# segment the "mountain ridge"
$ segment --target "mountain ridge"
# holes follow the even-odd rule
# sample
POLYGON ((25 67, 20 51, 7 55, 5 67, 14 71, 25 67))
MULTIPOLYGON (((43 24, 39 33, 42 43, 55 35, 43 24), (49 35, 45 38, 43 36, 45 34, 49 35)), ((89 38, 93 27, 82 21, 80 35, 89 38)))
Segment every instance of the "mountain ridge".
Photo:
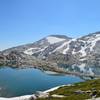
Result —
MULTIPOLYGON (((42 62, 49 62, 49 64, 52 63, 60 68, 64 68, 69 71, 74 71, 74 72, 78 71, 82 73, 88 73, 93 74, 97 73, 96 74, 100 73, 99 71, 95 71, 94 69, 95 67, 99 68, 100 66, 100 45, 99 47, 100 41, 100 32, 94 32, 96 33, 91 33, 85 36, 83 36, 79 38, 75 39, 68 37, 64 35, 50 35, 41 39, 40 40, 33 43, 19 46, 8 49, 5 50, 1 52, 1 56, 2 54, 4 57, 10 61, 10 64, 13 61, 17 62, 17 57, 19 53, 21 56, 25 56, 23 60, 23 57, 20 57, 20 58, 24 63, 24 59, 30 60, 28 59, 27 59, 27 55, 32 60, 33 57, 34 62, 30 61, 33 62, 29 65, 34 65, 33 63, 36 63, 36 62, 35 61, 37 58, 39 61, 37 63, 42 62), (12 59, 14 60, 11 59, 13 53, 13 56, 17 56, 12 59), (19 52, 14 54, 13 50, 14 51, 19 52)), ((2 56, 1 57, 0 61, 2 65, 2 61, 4 62, 4 60, 2 60, 2 56)), ((38 64, 36 64, 36 65, 40 65, 38 64)))

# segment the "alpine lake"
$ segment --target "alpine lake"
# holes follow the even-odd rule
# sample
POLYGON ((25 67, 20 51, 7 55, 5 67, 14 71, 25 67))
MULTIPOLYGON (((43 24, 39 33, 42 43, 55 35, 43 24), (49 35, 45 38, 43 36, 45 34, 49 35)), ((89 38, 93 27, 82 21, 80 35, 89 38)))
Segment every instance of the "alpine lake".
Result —
POLYGON ((71 84, 78 82, 80 82, 84 81, 83 79, 77 76, 72 75, 68 75, 60 74, 48 71, 49 72, 45 71, 42 71, 37 69, 31 68, 27 68, 23 69, 7 67, 8 66, 4 66, 0 68, 0 97, 13 97, 17 96, 33 94, 37 91, 44 91, 57 86, 71 84))

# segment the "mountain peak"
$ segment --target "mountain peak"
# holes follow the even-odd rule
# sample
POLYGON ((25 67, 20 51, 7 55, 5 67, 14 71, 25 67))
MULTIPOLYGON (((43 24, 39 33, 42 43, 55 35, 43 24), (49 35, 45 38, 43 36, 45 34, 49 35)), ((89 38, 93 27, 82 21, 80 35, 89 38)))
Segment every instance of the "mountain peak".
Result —
POLYGON ((50 35, 47 37, 53 37, 66 39, 72 39, 72 38, 65 35, 59 35, 55 34, 57 35, 50 35))
POLYGON ((48 43, 52 44, 64 41, 67 39, 63 38, 59 38, 61 37, 51 35, 51 36, 46 37, 46 39, 48 42, 48 43))

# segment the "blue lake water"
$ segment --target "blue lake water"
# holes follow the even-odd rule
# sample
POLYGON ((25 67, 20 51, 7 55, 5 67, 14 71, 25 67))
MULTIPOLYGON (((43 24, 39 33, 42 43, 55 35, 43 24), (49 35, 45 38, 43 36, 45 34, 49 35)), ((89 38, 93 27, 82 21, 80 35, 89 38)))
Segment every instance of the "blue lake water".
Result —
POLYGON ((5 97, 10 97, 24 95, 28 94, 32 94, 36 92, 37 91, 43 91, 51 88, 57 86, 61 85, 70 84, 83 81, 81 78, 75 76, 67 75, 56 74, 54 75, 47 74, 37 69, 32 68, 22 69, 13 69, 9 67, 5 67, 0 69, 0 96, 5 97))

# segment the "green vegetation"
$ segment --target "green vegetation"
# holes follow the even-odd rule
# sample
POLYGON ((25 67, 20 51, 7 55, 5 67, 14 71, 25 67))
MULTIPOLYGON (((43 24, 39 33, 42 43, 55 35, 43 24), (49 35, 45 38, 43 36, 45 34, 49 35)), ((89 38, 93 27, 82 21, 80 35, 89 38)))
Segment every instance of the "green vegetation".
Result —
POLYGON ((43 99, 42 98, 37 100, 41 100, 83 100, 91 98, 91 95, 89 94, 93 93, 94 88, 96 92, 97 91, 96 97, 100 97, 100 79, 95 79, 97 80, 92 80, 84 82, 74 84, 73 86, 65 86, 58 89, 54 91, 50 92, 50 96, 52 96, 54 94, 60 95, 64 95, 66 97, 60 98, 55 98, 51 97, 50 99, 47 98, 43 99), (78 92, 77 94, 77 91, 82 91, 80 93, 78 92))

